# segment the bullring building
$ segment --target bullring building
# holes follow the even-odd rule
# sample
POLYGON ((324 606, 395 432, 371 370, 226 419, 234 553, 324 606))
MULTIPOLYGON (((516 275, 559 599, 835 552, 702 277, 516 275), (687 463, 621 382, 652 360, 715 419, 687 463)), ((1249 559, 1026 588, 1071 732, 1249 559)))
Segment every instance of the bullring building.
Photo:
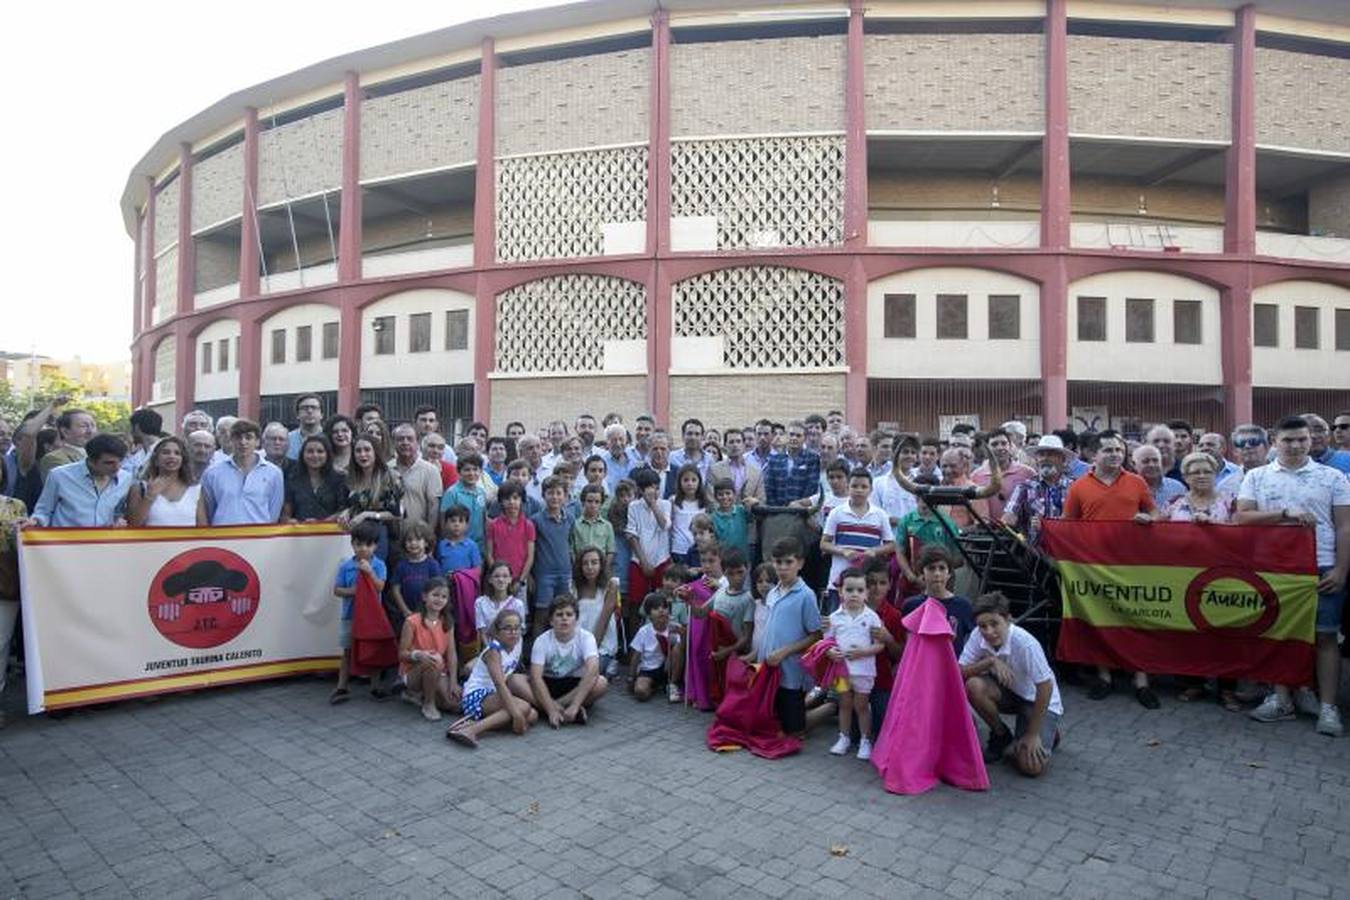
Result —
POLYGON ((190 407, 287 420, 298 392, 324 394, 329 412, 376 400, 395 418, 428 401, 448 420, 540 423, 586 410, 724 425, 840 407, 852 422, 934 432, 953 416, 1024 417, 1034 426, 1137 424, 1177 416, 1214 426, 1350 406, 1350 5, 1339 0, 1142 0, 824 0, 806 5, 695 0, 597 0, 459 25, 325 61, 235 93, 166 132, 130 173, 121 206, 134 245, 134 399, 177 417, 190 407))

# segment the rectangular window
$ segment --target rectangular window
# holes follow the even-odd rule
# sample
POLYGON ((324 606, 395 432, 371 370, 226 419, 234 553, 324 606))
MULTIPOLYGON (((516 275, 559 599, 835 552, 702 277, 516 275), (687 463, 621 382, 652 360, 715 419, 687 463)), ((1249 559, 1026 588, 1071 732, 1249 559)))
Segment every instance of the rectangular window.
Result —
POLYGON ((1318 349, 1320 345, 1318 307, 1295 306, 1295 349, 1318 349))
POLYGON ((271 363, 275 365, 284 364, 286 360, 286 329, 274 329, 271 334, 272 341, 271 352, 271 363))
POLYGON ((296 362, 309 362, 312 358, 312 326, 298 326, 296 332, 296 362))
POLYGON ((208 341, 201 344, 201 370, 202 374, 210 374, 212 371, 212 361, 214 349, 213 350, 212 342, 208 341))
POLYGON ((337 359, 339 352, 339 322, 327 322, 322 325, 322 359, 337 359))
POLYGON ((1202 343, 1201 301, 1175 300, 1173 304, 1173 332, 1174 342, 1178 344, 1193 344, 1197 345, 1202 343))
POLYGON ((393 355, 395 351, 395 324, 396 320, 393 315, 374 318, 373 326, 375 333, 375 355, 393 355))
POLYGON ((449 351, 460 350, 468 350, 469 317, 468 310, 451 310, 446 312, 446 330, 445 349, 449 351))
POLYGON ((1106 299, 1101 297, 1091 297, 1079 296, 1077 300, 1077 338, 1079 342, 1098 341, 1103 341, 1107 340, 1106 315, 1106 299))
POLYGON ((941 339, 966 339, 968 335, 968 299, 966 295, 938 294, 936 298, 937 314, 936 338, 941 339))
POLYGON ((1145 343, 1153 343, 1155 339, 1154 300, 1126 298, 1126 342, 1145 343))
POLYGON ((422 352, 429 352, 431 344, 431 313, 426 313, 410 314, 409 352, 415 353, 422 352))
POLYGON ((1255 303, 1253 309, 1253 345, 1259 347, 1277 347, 1279 343, 1278 324, 1278 306, 1274 304, 1255 303))
POLYGON ((1350 351, 1350 309, 1338 308, 1335 312, 1335 350, 1340 351, 1350 351))
POLYGON ((884 338, 916 338, 916 298, 914 294, 885 294, 884 299, 884 338))
POLYGON ((221 339, 218 344, 218 360, 217 371, 224 372, 229 369, 229 353, 230 343, 229 339, 221 339))
POLYGON ((989 295, 988 300, 988 337, 992 340, 1016 340, 1020 338, 1020 297, 1016 295, 989 295))

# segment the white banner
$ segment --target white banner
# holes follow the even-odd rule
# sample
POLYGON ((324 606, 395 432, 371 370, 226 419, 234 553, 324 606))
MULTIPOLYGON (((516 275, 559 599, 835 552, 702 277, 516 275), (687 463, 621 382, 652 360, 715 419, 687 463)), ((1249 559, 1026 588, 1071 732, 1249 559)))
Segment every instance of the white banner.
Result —
POLYGON ((349 536, 334 524, 167 529, 28 529, 21 533, 20 554, 29 713, 293 674, 336 670, 340 657, 337 642, 338 599, 332 595, 336 567, 350 552, 349 536))

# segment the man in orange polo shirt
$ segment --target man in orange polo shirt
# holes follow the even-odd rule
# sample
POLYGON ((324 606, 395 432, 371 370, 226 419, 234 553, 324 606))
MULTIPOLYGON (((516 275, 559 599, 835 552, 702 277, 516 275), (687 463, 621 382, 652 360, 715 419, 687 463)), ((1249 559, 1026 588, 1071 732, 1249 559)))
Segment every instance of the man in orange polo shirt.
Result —
MULTIPOLYGON (((1115 430, 1105 430, 1099 434, 1099 448, 1092 468, 1070 486, 1064 505, 1064 518, 1092 521, 1133 521, 1146 525, 1157 517, 1156 508, 1148 483, 1138 475, 1122 470, 1126 449, 1124 438, 1115 430)), ((1134 677, 1135 697, 1147 709, 1159 709, 1159 700, 1150 687, 1147 673, 1135 672, 1134 677)), ((1097 682, 1088 690, 1089 699, 1102 700, 1112 692, 1111 672, 1099 666, 1097 682)))

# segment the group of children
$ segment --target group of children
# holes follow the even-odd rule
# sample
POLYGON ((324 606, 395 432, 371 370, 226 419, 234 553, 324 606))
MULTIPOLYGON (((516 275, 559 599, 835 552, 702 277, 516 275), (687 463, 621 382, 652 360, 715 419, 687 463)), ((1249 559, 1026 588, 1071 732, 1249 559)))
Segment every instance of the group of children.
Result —
POLYGON ((553 726, 588 722, 588 710, 619 676, 624 654, 630 691, 641 702, 663 692, 670 701, 712 711, 723 694, 725 661, 733 655, 780 671, 774 710, 784 733, 800 735, 837 714, 838 734, 829 753, 869 759, 892 693, 906 636, 902 617, 931 597, 947 610, 970 704, 990 728, 986 757, 997 761, 1010 750, 1017 769, 1034 776, 1044 771, 1056 742, 1062 708, 1055 680, 1038 641, 1011 622, 1006 600, 994 593, 972 603, 950 591, 953 561, 943 546, 927 545, 914 563, 923 591, 896 603, 890 558, 895 546, 887 515, 870 504, 871 480, 850 472, 847 499, 834 506, 823 522, 821 551, 832 558, 830 586, 823 599, 801 577, 807 550, 796 536, 781 538, 768 548, 768 560, 751 570, 749 515, 731 484, 715 484, 710 504, 696 466, 679 469, 675 497, 664 500, 656 472, 639 469, 611 501, 601 485, 588 483, 569 505, 567 485, 556 475, 543 482, 543 506, 529 517, 523 487, 509 479, 500 486, 491 517, 456 498, 444 513, 443 537, 431 553, 434 538, 424 526, 408 526, 392 576, 375 553, 378 539, 363 523, 352 528, 353 557, 340 565, 334 592, 342 601, 340 641, 345 652, 332 702, 348 700, 356 579, 368 576, 376 594, 384 592, 398 635, 398 686, 430 721, 457 711, 448 739, 475 748, 481 734, 497 728, 523 733, 542 716, 553 726), (473 609, 473 633, 456 637, 455 593, 448 576, 468 569, 481 575, 473 609), (802 655, 821 639, 826 675, 803 664, 802 655), (627 591, 613 570, 628 557, 627 591), (1001 715, 1017 716, 1009 730, 1001 715), (615 543, 616 524, 625 540, 615 543))

